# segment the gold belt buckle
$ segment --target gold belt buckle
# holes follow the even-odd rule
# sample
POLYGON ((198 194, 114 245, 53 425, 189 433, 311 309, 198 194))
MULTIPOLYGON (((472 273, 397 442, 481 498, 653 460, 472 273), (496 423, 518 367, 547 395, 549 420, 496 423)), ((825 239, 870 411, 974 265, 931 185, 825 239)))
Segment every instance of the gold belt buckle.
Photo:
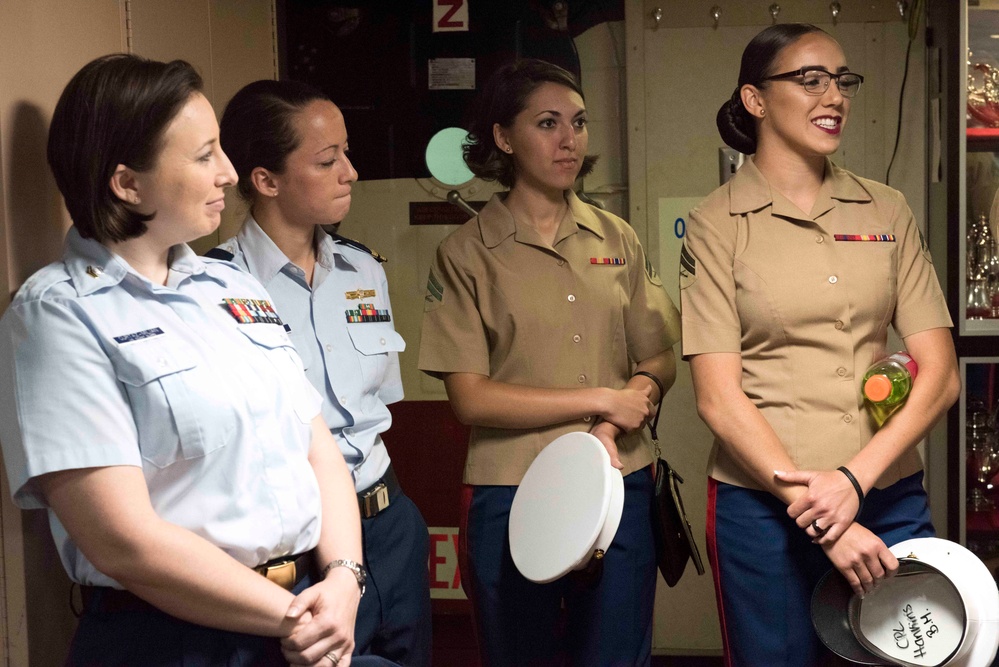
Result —
POLYGON ((294 560, 289 560, 282 563, 266 567, 261 573, 269 580, 290 591, 294 588, 296 579, 296 566, 294 560))
POLYGON ((366 492, 362 497, 365 513, 365 517, 368 518, 375 516, 389 505, 389 495, 387 487, 384 482, 380 482, 366 492))

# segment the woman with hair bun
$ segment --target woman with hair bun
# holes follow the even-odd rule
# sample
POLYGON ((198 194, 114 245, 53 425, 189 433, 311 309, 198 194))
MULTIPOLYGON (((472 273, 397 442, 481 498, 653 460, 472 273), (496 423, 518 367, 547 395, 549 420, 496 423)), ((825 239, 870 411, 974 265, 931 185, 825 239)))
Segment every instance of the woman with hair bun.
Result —
POLYGON ((290 337, 305 364, 307 377, 322 397, 321 414, 348 465, 361 514, 363 566, 367 571, 367 590, 358 607, 354 631, 355 657, 378 655, 409 667, 429 667, 431 660, 431 612, 427 563, 430 536, 420 511, 399 485, 383 436, 393 422, 388 406, 404 398, 398 358, 406 343, 394 328, 383 257, 357 242, 324 230, 337 229, 350 210, 353 186, 358 177, 350 159, 347 129, 342 111, 323 92, 295 80, 259 80, 242 87, 227 104, 220 123, 220 140, 239 176, 238 193, 251 207, 238 234, 207 254, 231 261, 262 282, 290 328, 290 337), (357 315, 362 308, 378 311, 379 317, 357 315))
POLYGON ((745 49, 736 91, 717 113, 717 125, 726 144, 751 156, 735 176, 692 211, 681 255, 680 276, 684 356, 690 361, 698 412, 716 437, 709 464, 707 547, 713 568, 727 665, 819 665, 830 658, 811 627, 809 605, 814 584, 833 565, 860 596, 872 590, 899 565, 885 545, 933 534, 916 445, 958 397, 959 385, 948 312, 927 249, 901 193, 836 167, 828 158, 837 150, 863 76, 851 71, 840 45, 826 32, 806 24, 781 24, 762 30, 745 49), (864 408, 860 386, 867 367, 884 354, 889 323, 920 366, 908 403, 879 430, 864 408))
POLYGON ((428 280, 419 362, 420 369, 443 379, 451 405, 461 422, 473 426, 466 460, 459 555, 463 586, 471 599, 482 660, 486 666, 544 665, 646 665, 650 662, 656 565, 650 514, 653 490, 651 446, 643 427, 676 375, 672 344, 678 339, 679 317, 632 229, 622 219, 580 201, 571 186, 590 163, 584 96, 574 77, 562 68, 537 60, 523 60, 498 69, 483 90, 472 118, 465 160, 476 175, 505 184, 510 191, 493 197, 480 213, 440 243, 428 280), (602 441, 614 466, 624 474, 624 512, 618 532, 605 557, 602 577, 592 588, 573 586, 569 576, 543 585, 526 580, 512 563, 507 536, 510 508, 518 484, 539 452, 559 435, 588 430, 602 441), (563 601, 567 619, 564 633, 557 632, 563 601))

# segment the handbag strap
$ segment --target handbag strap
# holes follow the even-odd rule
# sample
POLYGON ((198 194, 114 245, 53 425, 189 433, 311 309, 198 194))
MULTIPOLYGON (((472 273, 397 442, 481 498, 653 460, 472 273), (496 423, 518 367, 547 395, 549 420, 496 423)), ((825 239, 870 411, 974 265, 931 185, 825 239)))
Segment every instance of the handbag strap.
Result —
POLYGON ((657 386, 659 390, 660 396, 657 406, 656 414, 654 419, 649 425, 655 453, 657 459, 661 458, 661 451, 657 431, 658 424, 665 392, 664 386, 661 380, 653 374, 646 371, 637 371, 633 375, 641 375, 650 378, 657 386))

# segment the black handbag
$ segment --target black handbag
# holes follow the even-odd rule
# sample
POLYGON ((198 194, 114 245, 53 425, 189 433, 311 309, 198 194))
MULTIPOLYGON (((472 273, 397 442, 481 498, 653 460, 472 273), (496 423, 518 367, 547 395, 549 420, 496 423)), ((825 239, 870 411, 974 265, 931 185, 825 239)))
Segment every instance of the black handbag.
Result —
POLYGON ((680 490, 683 479, 668 463, 662 456, 657 433, 657 427, 662 405, 662 396, 655 417, 650 427, 656 457, 655 466, 655 490, 652 509, 653 529, 658 567, 668 586, 673 587, 678 583, 686 567, 688 560, 692 560, 699 576, 703 575, 705 571, 699 551, 686 516, 680 490))

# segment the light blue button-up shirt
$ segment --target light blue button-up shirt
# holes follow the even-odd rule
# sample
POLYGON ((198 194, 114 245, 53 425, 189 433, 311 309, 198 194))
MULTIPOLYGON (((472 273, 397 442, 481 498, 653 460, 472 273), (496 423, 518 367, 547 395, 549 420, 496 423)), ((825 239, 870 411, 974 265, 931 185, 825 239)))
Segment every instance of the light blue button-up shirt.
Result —
MULTIPOLYGON (((187 246, 174 246, 167 286, 155 285, 98 242, 83 239, 74 228, 69 231, 63 260, 39 270, 22 286, 0 323, 0 434, 9 482, 18 506, 41 509, 46 503, 34 481, 37 476, 59 470, 124 465, 142 467, 154 509, 163 519, 199 534, 248 567, 313 548, 319 539, 321 506, 317 481, 307 459, 311 436, 310 420, 319 412, 320 398, 303 376, 301 362, 281 324, 237 321, 223 301, 227 298, 271 300, 256 280, 226 263, 198 258, 187 246)), ((94 568, 70 539, 56 516, 49 512, 53 536, 67 572, 74 582, 121 587, 94 568)))
POLYGON ((305 365, 307 378, 323 397, 322 413, 334 436, 351 471, 358 491, 368 488, 385 473, 391 461, 381 436, 391 426, 391 414, 386 405, 402 400, 403 396, 398 354, 405 349, 405 340, 394 330, 386 275, 380 264, 367 252, 335 241, 320 228, 316 228, 317 260, 311 287, 307 282, 304 271, 289 260, 253 219, 248 217, 238 235, 218 246, 234 255, 233 262, 246 269, 265 286, 291 330, 290 335, 305 365), (381 316, 347 316, 361 310, 362 303, 381 316))

